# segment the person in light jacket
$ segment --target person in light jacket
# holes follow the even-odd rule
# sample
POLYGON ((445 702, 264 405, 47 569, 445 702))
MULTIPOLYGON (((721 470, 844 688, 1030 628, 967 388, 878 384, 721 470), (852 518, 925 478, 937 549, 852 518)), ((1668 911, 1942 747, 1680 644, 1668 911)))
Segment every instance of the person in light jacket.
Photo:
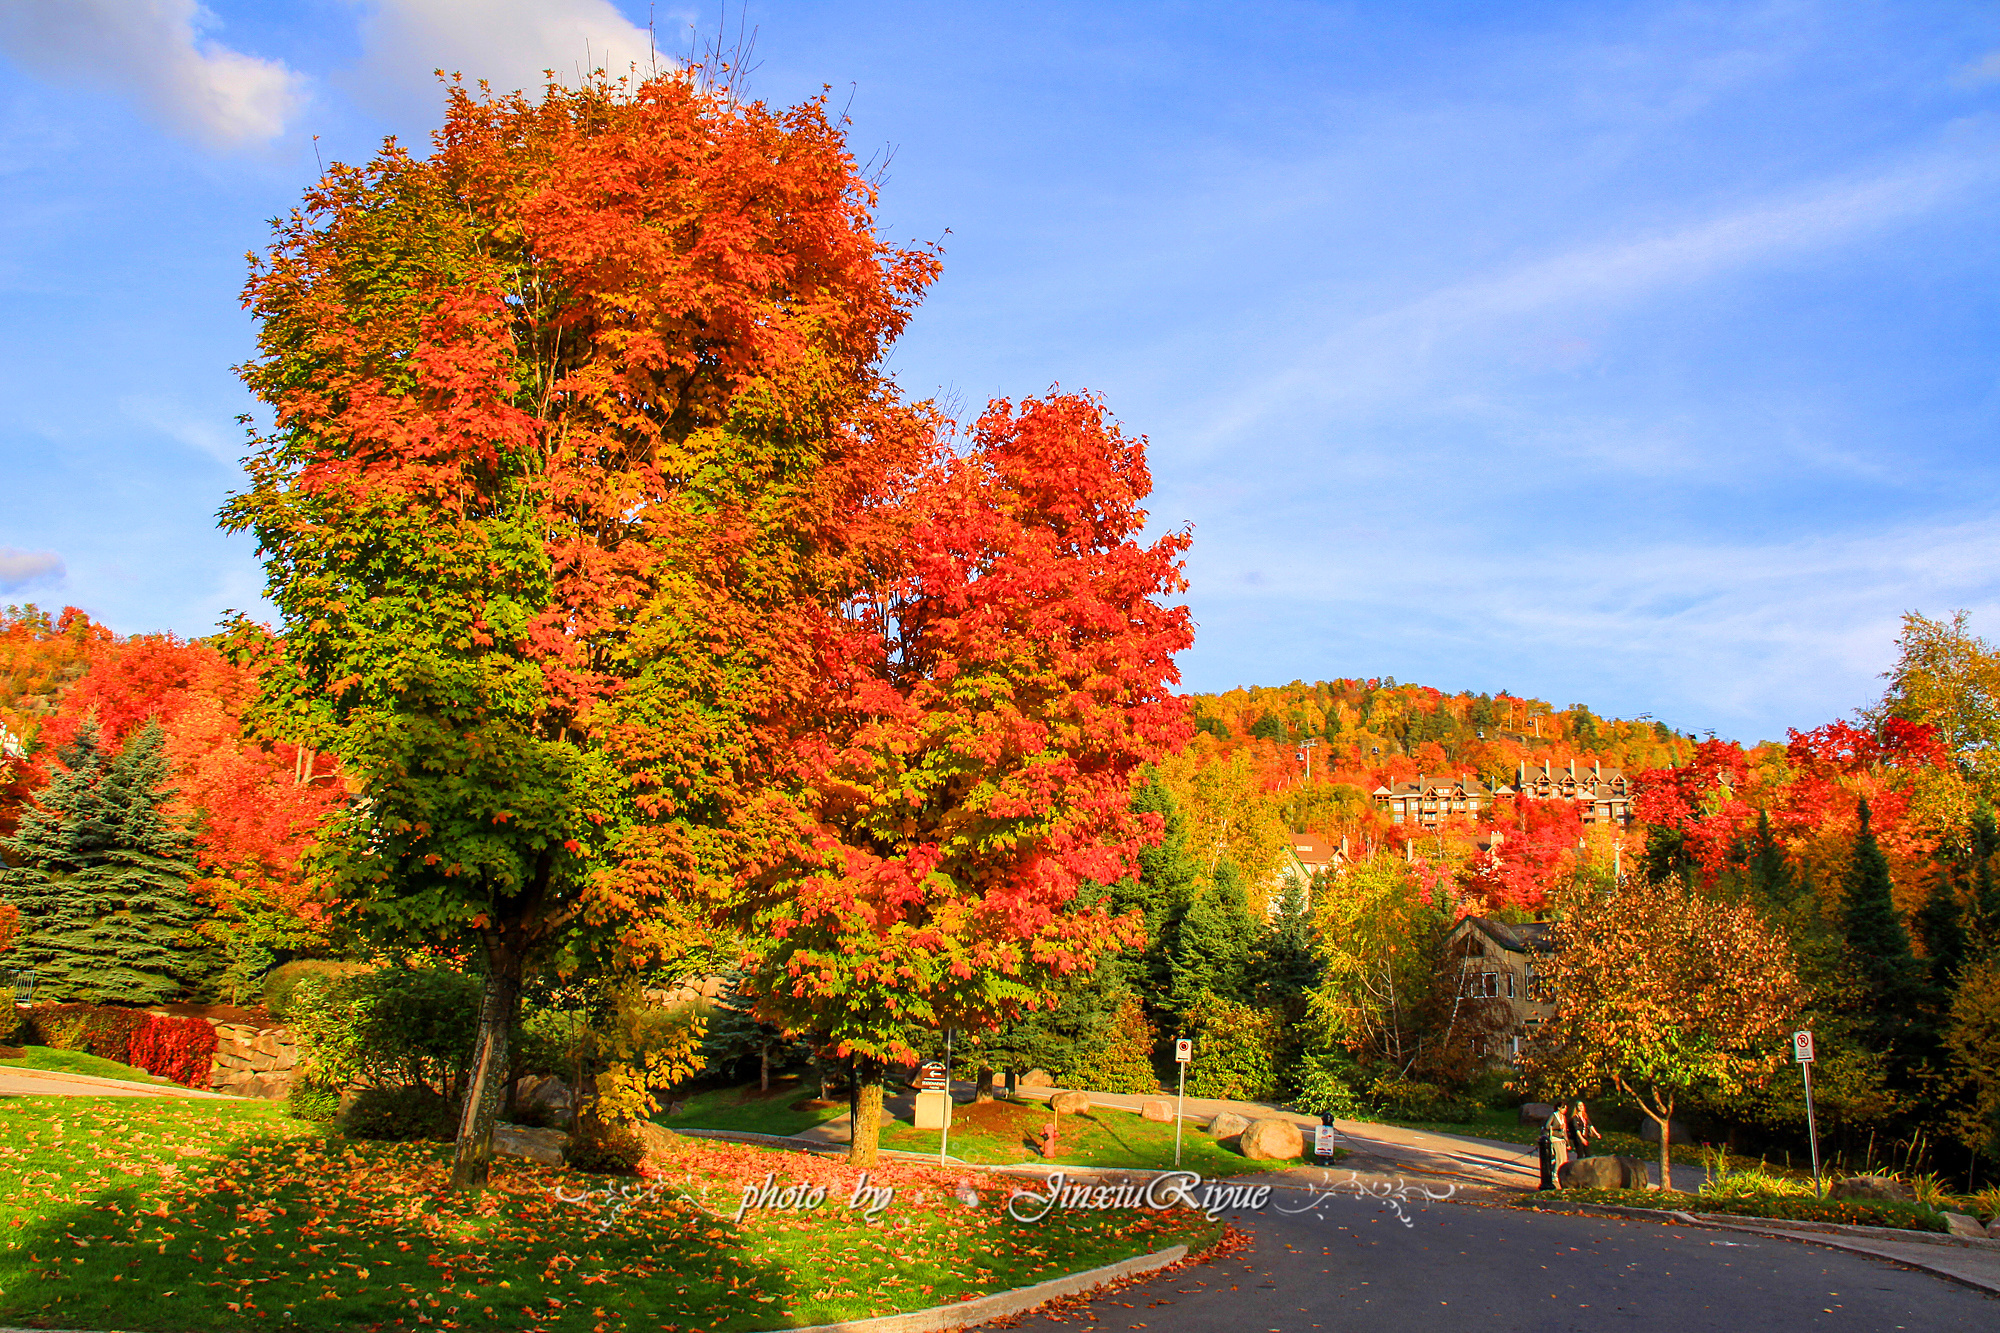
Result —
POLYGON ((1568 1156, 1567 1119, 1562 1105, 1557 1105, 1544 1124, 1544 1131, 1537 1145, 1541 1148, 1542 1189, 1554 1189, 1560 1186, 1560 1168, 1568 1156))

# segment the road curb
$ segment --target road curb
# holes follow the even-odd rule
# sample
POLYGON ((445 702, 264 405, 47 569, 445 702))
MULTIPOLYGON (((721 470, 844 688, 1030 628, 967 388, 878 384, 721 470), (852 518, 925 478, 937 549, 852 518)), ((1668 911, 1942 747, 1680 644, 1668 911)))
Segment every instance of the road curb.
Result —
POLYGON ((1727 1214, 1692 1214, 1678 1210, 1662 1210, 1577 1202, 1547 1205, 1518 1203, 1507 1205, 1533 1211, 1583 1213, 1750 1234, 1801 1242, 1901 1264, 1991 1295, 2000 1296, 2000 1279, 1960 1273, 1918 1258, 1884 1253, 1861 1242, 1928 1245, 1944 1248, 1962 1248, 1982 1252, 2000 1252, 2000 1242, 1897 1229, 1854 1226, 1830 1223, 1796 1222, 1789 1219, 1749 1219, 1727 1214))
POLYGON ((1180 1245, 1038 1284, 950 1305, 874 1318, 771 1331, 775 1333, 939 1333, 967 1328, 987 1321, 1022 1314, 1051 1301, 1082 1294, 1102 1286, 1166 1268, 1189 1257, 1188 1246, 1180 1245))

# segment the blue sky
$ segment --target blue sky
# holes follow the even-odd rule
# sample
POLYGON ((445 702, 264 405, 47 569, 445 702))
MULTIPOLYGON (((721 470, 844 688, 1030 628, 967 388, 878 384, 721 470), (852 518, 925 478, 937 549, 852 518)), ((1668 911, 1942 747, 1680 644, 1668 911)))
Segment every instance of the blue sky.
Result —
MULTIPOLYGON (((2000 634, 2000 282, 2000 9, 1982 3, 1306 4, 1146 4, 751 4, 757 96, 788 104, 832 84, 862 158, 892 151, 879 221, 891 239, 945 240, 946 272, 892 360, 906 391, 978 403, 1061 385, 1100 391, 1127 427, 1151 438, 1160 524, 1194 524, 1190 597, 1201 631, 1182 668, 1192 689, 1363 674, 1530 695, 1752 740, 1823 722, 1873 698, 1902 612, 1970 608, 1976 630, 2000 634)), ((260 609, 261 574, 249 541, 217 533, 212 514, 239 477, 244 258, 326 161, 364 159, 389 132, 420 143, 437 120, 436 67, 519 87, 541 69, 644 60, 649 5, 600 0, 10 0, 0 28, 0 600, 79 604, 122 631, 206 632, 225 608, 260 609)), ((651 6, 662 50, 684 50, 689 21, 714 29, 718 8, 651 6)))

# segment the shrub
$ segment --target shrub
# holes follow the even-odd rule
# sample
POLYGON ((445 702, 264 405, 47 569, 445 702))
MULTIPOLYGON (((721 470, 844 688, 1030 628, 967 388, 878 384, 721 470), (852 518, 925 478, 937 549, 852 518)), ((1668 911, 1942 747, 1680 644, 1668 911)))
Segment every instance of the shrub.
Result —
POLYGON ((478 979, 443 968, 392 967, 340 977, 308 973, 291 994, 288 1023, 299 1041, 302 1061, 312 1076, 324 1082, 391 1088, 427 1088, 443 1100, 455 1100, 473 1052, 481 987, 478 979))
POLYGON ((1127 995, 1121 999, 1112 1022, 1112 1035, 1096 1068, 1078 1073, 1091 1080, 1087 1085, 1107 1092, 1151 1095, 1159 1091, 1159 1082, 1152 1063, 1152 1053, 1158 1039, 1137 998, 1127 995))
POLYGON ((288 1089, 286 1100, 287 1113, 296 1119, 320 1123, 335 1121, 340 1115, 340 1094, 338 1089, 303 1075, 295 1076, 288 1089))
POLYGON ((144 1010, 82 1003, 36 1006, 31 1019, 39 1044, 56 1049, 86 1052, 104 1059, 131 1064, 131 1042, 150 1016, 144 1010))
POLYGON ((645 1155, 645 1144, 631 1123, 608 1122, 593 1116, 582 1116, 577 1122, 564 1149, 565 1160, 573 1169, 594 1174, 633 1174, 645 1155))
POLYGON ((1290 1105, 1302 1112, 1323 1117, 1350 1118, 1356 1116, 1361 1108, 1352 1086, 1345 1074, 1351 1071, 1351 1064, 1342 1057, 1322 1054, 1310 1057, 1296 1071, 1296 1090, 1290 1105))
POLYGON ((1200 997, 1187 1013, 1187 1023, 1196 1040, 1195 1057, 1189 1072, 1188 1093, 1199 1097, 1252 1101, 1264 1100, 1276 1094, 1276 1050, 1281 1031, 1275 1013, 1230 1001, 1210 993, 1200 997))
POLYGON ((451 1101, 425 1086, 376 1086, 362 1089, 339 1119, 339 1130, 349 1138, 400 1142, 422 1140, 447 1142, 455 1138, 458 1118, 451 1101))
POLYGON ((216 1028, 199 1018, 150 1015, 130 1040, 128 1063, 186 1086, 204 1088, 209 1085, 214 1053, 218 1043, 216 1028))
POLYGON ((368 970, 364 964, 315 959, 289 961, 271 970, 264 978, 262 992, 264 1006, 274 1019, 283 1020, 288 1017, 292 1001, 299 986, 309 978, 318 977, 330 982, 368 970))
POLYGON ((1458 1096, 1439 1086, 1394 1075, 1382 1075, 1369 1088, 1368 1101, 1377 1114, 1392 1120, 1452 1123, 1471 1123, 1482 1119, 1484 1108, 1478 1101, 1458 1096))

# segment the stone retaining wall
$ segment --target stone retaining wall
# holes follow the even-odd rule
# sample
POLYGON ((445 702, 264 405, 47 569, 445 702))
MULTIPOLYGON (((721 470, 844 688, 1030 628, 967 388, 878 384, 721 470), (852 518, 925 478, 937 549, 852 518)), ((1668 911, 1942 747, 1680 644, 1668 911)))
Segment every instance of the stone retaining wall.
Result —
POLYGON ((210 1018, 206 1020, 216 1029, 217 1042, 210 1073, 210 1086, 213 1090, 245 1097, 281 1099, 287 1095, 298 1061, 296 1046, 290 1034, 281 1026, 261 1027, 210 1018))

